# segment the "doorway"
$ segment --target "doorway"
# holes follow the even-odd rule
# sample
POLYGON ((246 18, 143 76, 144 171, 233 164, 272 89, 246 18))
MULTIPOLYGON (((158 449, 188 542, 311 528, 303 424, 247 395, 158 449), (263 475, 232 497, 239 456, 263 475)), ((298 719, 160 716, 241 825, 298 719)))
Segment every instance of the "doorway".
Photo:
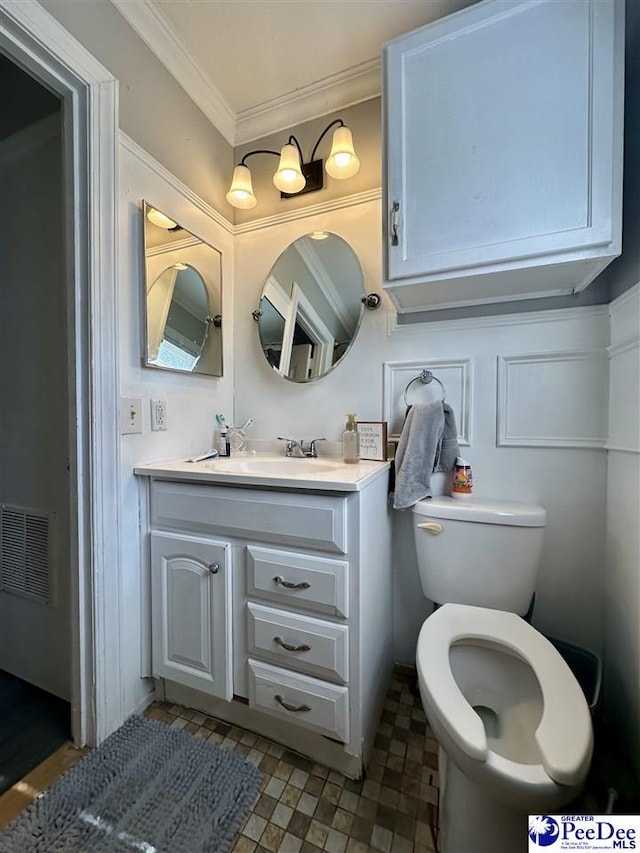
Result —
POLYGON ((68 348, 65 261, 62 122, 61 100, 4 56, 0 55, 0 235, 0 362, 4 366, 0 374, 0 578, 0 794, 68 739, 71 733, 71 596, 68 348))
MULTIPOLYGON (((121 679, 119 605, 120 589, 118 383, 118 365, 116 249, 116 169, 118 133, 116 80, 35 0, 0 0, 0 52, 60 99, 62 111, 64 191, 64 249, 69 353, 67 382, 69 435, 68 482, 69 494, 71 729, 76 746, 97 744, 124 721, 121 679)), ((33 335, 53 331, 34 305, 33 335)))

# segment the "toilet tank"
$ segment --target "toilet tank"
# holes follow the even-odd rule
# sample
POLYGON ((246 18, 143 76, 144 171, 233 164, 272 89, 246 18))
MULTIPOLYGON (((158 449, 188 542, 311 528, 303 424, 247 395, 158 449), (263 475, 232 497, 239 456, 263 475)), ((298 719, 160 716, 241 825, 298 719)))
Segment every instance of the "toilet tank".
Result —
POLYGON ((506 610, 522 615, 526 614, 534 592, 546 522, 546 513, 543 507, 536 505, 475 499, 464 501, 448 497, 437 497, 418 502, 412 509, 418 566, 423 591, 428 600, 441 604, 449 602, 506 610))

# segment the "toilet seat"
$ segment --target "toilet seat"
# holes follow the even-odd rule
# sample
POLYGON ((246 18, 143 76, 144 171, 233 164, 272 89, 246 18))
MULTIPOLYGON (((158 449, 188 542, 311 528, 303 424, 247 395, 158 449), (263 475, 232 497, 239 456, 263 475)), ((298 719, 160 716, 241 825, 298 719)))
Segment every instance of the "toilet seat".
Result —
MULTIPOLYGON (((491 756, 483 723, 464 696, 455 680, 450 664, 449 649, 456 642, 477 640, 511 653, 526 663, 536 675, 543 696, 543 714, 534 736, 542 757, 542 766, 551 779, 562 785, 575 785, 582 781, 590 763, 592 747, 592 730, 589 710, 581 689, 564 660, 550 642, 516 614, 505 611, 448 603, 439 608, 423 625, 418 639, 417 660, 421 689, 425 690, 441 725, 468 757, 485 763, 491 756)), ((498 757, 491 753, 492 762, 498 757)))

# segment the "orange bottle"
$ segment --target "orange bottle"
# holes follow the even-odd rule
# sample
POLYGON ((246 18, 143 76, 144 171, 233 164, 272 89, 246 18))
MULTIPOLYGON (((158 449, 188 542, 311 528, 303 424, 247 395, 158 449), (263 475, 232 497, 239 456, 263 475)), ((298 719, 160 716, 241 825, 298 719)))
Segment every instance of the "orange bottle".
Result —
POLYGON ((472 496, 473 484, 473 478, 471 466, 469 462, 460 457, 456 457, 452 475, 452 479, 451 496, 457 498, 469 498, 472 496))

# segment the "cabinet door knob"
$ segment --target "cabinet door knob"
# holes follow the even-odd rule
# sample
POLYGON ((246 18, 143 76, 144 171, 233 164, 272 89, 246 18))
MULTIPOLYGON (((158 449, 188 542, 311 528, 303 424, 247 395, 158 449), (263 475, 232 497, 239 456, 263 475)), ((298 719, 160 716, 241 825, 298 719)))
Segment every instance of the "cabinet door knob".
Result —
POLYGON ((390 213, 390 228, 391 246, 399 246, 399 214, 400 204, 398 201, 394 201, 390 213))
POLYGON ((310 583, 306 582, 293 582, 284 580, 281 576, 275 576, 273 580, 275 583, 280 585, 288 589, 307 589, 311 587, 310 583))
POLYGON ((286 650, 292 652, 305 652, 311 650, 311 646, 306 644, 297 645, 293 645, 285 642, 278 636, 274 637, 274 642, 286 650))
POLYGON ((274 697, 275 701, 288 711, 293 712, 307 712, 312 710, 309 705, 303 704, 298 706, 294 706, 284 701, 281 695, 277 694, 274 697))
POLYGON ((216 574, 219 572, 220 568, 220 564, 218 563, 213 563, 208 566, 208 568, 211 574, 216 574))

